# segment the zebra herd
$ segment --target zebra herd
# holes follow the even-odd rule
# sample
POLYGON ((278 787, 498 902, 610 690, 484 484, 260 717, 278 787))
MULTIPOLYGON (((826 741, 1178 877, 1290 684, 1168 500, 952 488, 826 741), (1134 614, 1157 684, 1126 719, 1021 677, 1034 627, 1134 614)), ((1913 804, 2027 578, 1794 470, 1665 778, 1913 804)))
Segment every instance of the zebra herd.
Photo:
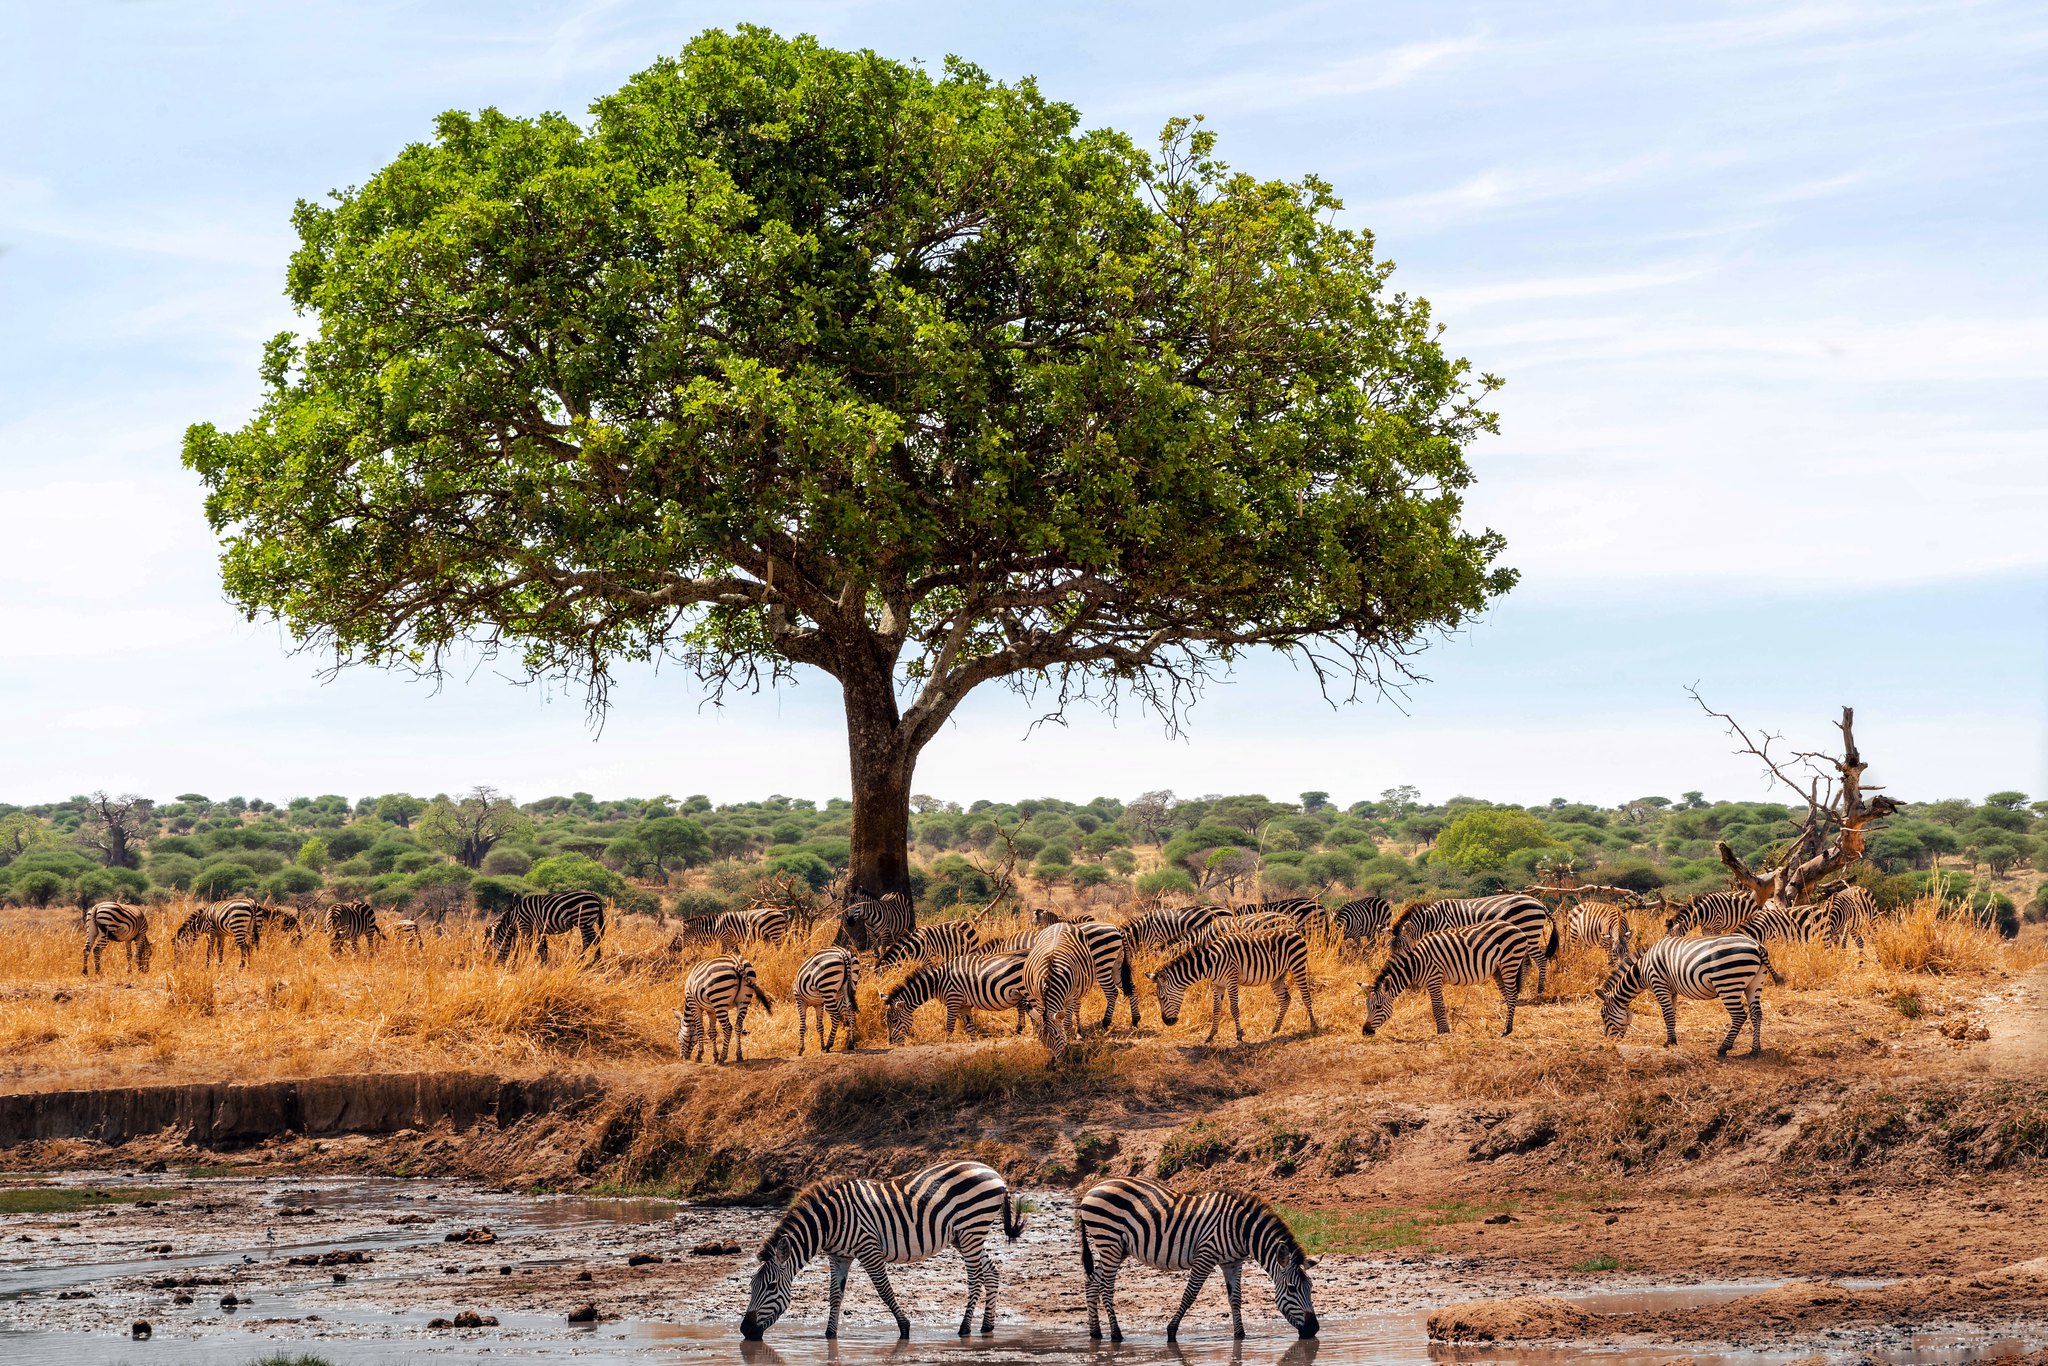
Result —
MULTIPOLYGON (((267 932, 300 943, 309 933, 325 938, 332 953, 371 952, 394 938, 401 947, 419 947, 423 941, 417 920, 396 918, 388 936, 375 908, 366 901, 335 902, 320 910, 299 911, 247 898, 236 898, 195 908, 184 916, 169 937, 174 957, 183 949, 203 944, 205 965, 227 964, 230 945, 237 951, 243 969, 267 932)), ((577 933, 593 962, 601 956, 601 943, 607 923, 603 899, 588 891, 522 896, 486 925, 484 941, 499 962, 506 962, 521 946, 530 947, 539 961, 547 961, 549 936, 577 933)), ((81 973, 89 976, 103 971, 102 955, 108 943, 123 945, 131 971, 146 971, 154 952, 148 911, 119 902, 100 902, 85 910, 81 973)))
MULTIPOLYGON (((1007 1240, 1019 1238, 1025 1225, 999 1172, 979 1162, 950 1160, 898 1180, 836 1177, 802 1190, 760 1247, 740 1330, 745 1339, 758 1342, 789 1308, 795 1276, 821 1254, 829 1263, 829 1305, 824 1337, 836 1339, 847 1280, 855 1263, 867 1274, 904 1340, 910 1336, 911 1322, 896 1298, 887 1265, 923 1261, 950 1247, 959 1253, 968 1270, 968 1296, 957 1334, 969 1336, 979 1306, 981 1333, 993 1332, 999 1275, 987 1243, 998 1228, 1007 1240)), ((1303 1339, 1320 1332, 1308 1273, 1314 1266, 1285 1222, 1262 1199, 1230 1189, 1179 1195, 1153 1181, 1129 1176, 1100 1181, 1079 1197, 1074 1218, 1092 1338, 1100 1339, 1105 1316, 1112 1342, 1124 1340, 1115 1305, 1116 1274, 1128 1260, 1188 1275, 1185 1291, 1164 1332, 1171 1343, 1211 1272, 1220 1271, 1226 1283, 1235 1338, 1244 1338, 1240 1271, 1247 1260, 1262 1266, 1274 1285, 1276 1308, 1303 1339)))

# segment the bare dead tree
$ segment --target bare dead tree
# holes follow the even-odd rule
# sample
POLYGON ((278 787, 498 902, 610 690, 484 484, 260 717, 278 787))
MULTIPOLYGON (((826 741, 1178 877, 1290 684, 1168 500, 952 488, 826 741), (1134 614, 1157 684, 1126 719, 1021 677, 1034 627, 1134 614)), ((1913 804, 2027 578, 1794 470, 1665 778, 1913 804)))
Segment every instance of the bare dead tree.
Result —
POLYGON ((107 868, 131 867, 136 861, 133 844, 143 833, 151 817, 153 802, 134 793, 111 797, 103 788, 86 797, 86 813, 77 836, 78 844, 99 854, 107 868))
POLYGON ((978 857, 970 857, 969 863, 989 881, 991 892, 989 899, 971 919, 977 922, 984 918, 1011 893, 1015 880, 1015 872, 1018 855, 1013 837, 1022 827, 1021 821, 1016 829, 1006 829, 998 822, 994 822, 997 836, 1004 846, 1004 855, 993 868, 978 857))
POLYGON ((1899 809, 1899 803, 1863 780, 1867 767, 1853 738, 1854 709, 1844 705, 1839 722, 1841 754, 1783 749, 1783 737, 1760 731, 1754 736, 1728 714, 1711 708, 1693 687, 1687 691, 1707 715, 1723 723, 1741 747, 1735 752, 1749 754, 1762 762, 1774 781, 1799 795, 1807 807, 1788 843, 1773 852, 1774 864, 1754 869, 1722 840, 1716 840, 1715 850, 1737 888, 1753 891, 1760 902, 1774 900, 1785 906, 1805 904, 1829 877, 1862 859, 1869 830, 1899 809))

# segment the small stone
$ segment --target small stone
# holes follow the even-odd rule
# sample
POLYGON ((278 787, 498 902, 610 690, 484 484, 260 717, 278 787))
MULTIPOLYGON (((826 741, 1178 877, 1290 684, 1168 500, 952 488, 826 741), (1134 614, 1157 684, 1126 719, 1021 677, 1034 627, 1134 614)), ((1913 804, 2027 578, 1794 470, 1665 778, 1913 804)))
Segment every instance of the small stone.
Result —
POLYGON ((738 1255, 742 1250, 739 1243, 713 1240, 696 1245, 690 1251, 692 1256, 719 1256, 738 1255))
POLYGON ((233 1312, 241 1300, 231 1292, 220 1299, 219 1304, 224 1311, 233 1312))
POLYGON ((1500 1213, 1486 1218, 1483 1222, 1489 1225, 1501 1225, 1519 1222, 1515 1215, 1504 1213, 1500 1213))
POLYGON ((569 1312, 567 1316, 567 1321, 573 1323, 592 1323, 598 1320, 598 1311, 596 1305, 591 1302, 585 1302, 569 1312))
POLYGON ((456 1328, 475 1328, 483 1326, 483 1318, 474 1311, 465 1310, 457 1313, 453 1318, 452 1326, 456 1328))
POLYGON ((449 1320, 443 1317, 436 1317, 428 1321, 426 1327, 431 1330, 447 1329, 452 1326, 449 1320))
POLYGON ((347 1282, 348 1278, 347 1273, 337 1272, 331 1273, 333 1284, 342 1284, 347 1282))
POLYGON ((575 1279, 579 1282, 591 1282, 593 1279, 593 1274, 588 1270, 584 1270, 579 1273, 575 1279))
POLYGON ((194 1302, 194 1298, 190 1293, 180 1292, 173 1297, 173 1303, 180 1306, 189 1305, 194 1302))
POLYGON ((508 1276, 512 1274, 512 1268, 508 1265, 501 1265, 498 1274, 502 1276, 508 1276))
POLYGON ((632 1267, 663 1263, 665 1259, 658 1254, 646 1253, 634 1253, 627 1258, 628 1265, 632 1267))
POLYGON ((152 1326, 148 1320, 136 1320, 131 1325, 130 1333, 133 1340, 140 1341, 150 1340, 153 1330, 152 1326))

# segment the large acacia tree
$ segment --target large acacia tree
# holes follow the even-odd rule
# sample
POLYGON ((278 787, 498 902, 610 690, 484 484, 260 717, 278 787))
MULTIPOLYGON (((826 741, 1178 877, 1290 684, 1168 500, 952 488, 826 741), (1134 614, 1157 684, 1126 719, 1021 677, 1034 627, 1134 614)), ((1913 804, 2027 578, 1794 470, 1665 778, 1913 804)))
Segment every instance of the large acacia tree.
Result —
POLYGON ((714 697, 816 668, 843 689, 854 799, 852 882, 875 893, 907 885, 907 806, 916 758, 973 688, 998 679, 1052 703, 1139 697, 1174 723, 1200 683, 1252 646, 1295 652, 1334 695, 1383 681, 1434 629, 1458 625, 1513 582, 1496 537, 1460 526, 1468 443, 1494 423, 1482 404, 1495 382, 1443 352, 1425 302, 1392 291, 1369 235, 1333 226, 1339 203, 1324 181, 1264 182, 1225 168, 1199 124, 1175 122, 1151 154, 1116 132, 1082 130, 1076 110, 954 60, 940 73, 751 28, 706 34, 594 105, 588 119, 452 113, 362 186, 298 207, 287 291, 311 327, 269 343, 261 410, 239 431, 193 426, 184 460, 204 477, 230 598, 333 659, 437 672, 462 648, 509 653, 533 676, 575 679, 600 709, 617 662, 666 658, 688 665, 714 697))

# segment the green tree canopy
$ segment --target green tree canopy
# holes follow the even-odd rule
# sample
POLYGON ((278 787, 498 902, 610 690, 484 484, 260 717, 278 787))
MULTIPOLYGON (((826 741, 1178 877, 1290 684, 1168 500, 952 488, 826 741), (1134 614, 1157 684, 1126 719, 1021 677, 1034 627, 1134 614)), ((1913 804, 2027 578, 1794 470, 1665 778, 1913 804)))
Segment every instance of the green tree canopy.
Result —
POLYGON ((1513 852, 1557 846, 1540 819, 1525 811, 1513 808, 1480 808, 1467 811, 1446 825, 1437 839, 1432 861, 1440 861, 1469 874, 1499 868, 1513 852))
POLYGON ((184 458, 204 479, 230 597, 336 658, 438 673, 458 646, 514 653, 531 674, 580 680, 600 708, 617 661, 677 658, 717 693, 815 667, 840 683, 849 723, 854 883, 875 891, 907 888, 908 799, 917 755, 974 687, 997 679, 1068 702, 1135 694, 1174 723, 1206 677, 1255 645, 1295 652, 1340 696, 1376 682, 1436 628, 1459 624, 1512 584, 1496 536, 1460 525, 1467 445, 1495 421, 1482 405, 1494 382, 1443 351, 1426 302, 1391 290, 1369 234, 1334 225, 1340 202, 1324 180, 1258 181, 1217 161, 1211 133, 1176 120, 1153 156, 1023 82, 1008 86, 955 59, 940 74, 745 27, 706 34, 593 106, 590 120, 453 113, 360 187, 299 208, 287 292, 314 328, 265 348, 262 407, 240 430, 193 426, 184 458))

